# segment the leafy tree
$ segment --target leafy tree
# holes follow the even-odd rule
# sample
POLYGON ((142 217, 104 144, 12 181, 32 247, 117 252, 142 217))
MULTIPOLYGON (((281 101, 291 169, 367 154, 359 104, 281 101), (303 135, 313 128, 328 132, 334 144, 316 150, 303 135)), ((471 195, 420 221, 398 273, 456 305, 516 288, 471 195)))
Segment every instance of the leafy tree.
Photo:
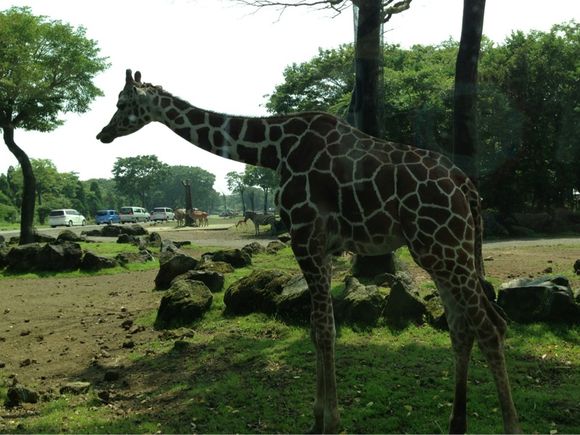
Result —
POLYGON ((140 155, 135 157, 118 158, 114 164, 112 171, 116 185, 116 189, 120 192, 126 195, 132 200, 139 200, 142 207, 147 207, 151 205, 148 200, 151 192, 159 186, 163 181, 169 172, 169 166, 159 161, 156 155, 140 155))
POLYGON ((244 184, 248 186, 259 186, 262 190, 264 195, 263 206, 263 211, 265 215, 268 210, 268 198, 269 192, 277 188, 279 184, 279 180, 276 173, 271 169, 247 165, 243 177, 244 184))
POLYGON ((0 98, 0 124, 5 144, 18 161, 24 176, 21 207, 20 243, 33 242, 33 227, 36 181, 27 153, 15 143, 14 132, 18 128, 48 132, 63 124, 61 114, 68 112, 85 112, 93 99, 103 93, 91 82, 95 75, 107 68, 108 64, 100 55, 96 42, 85 37, 85 28, 80 27, 76 29, 67 24, 40 16, 34 16, 28 8, 13 7, 0 13, 0 98))
POLYGON ((169 167, 163 179, 159 184, 156 191, 152 195, 151 199, 154 205, 161 206, 180 207, 184 207, 184 189, 182 181, 187 180, 191 182, 190 186, 193 206, 205 210, 209 210, 215 199, 213 186, 215 182, 215 175, 201 168, 197 167, 183 166, 179 165, 169 167))
POLYGON ((244 193, 247 187, 244 181, 244 174, 239 172, 231 171, 226 174, 226 182, 229 190, 233 193, 238 193, 240 194, 242 210, 245 216, 246 209, 245 204, 244 193))

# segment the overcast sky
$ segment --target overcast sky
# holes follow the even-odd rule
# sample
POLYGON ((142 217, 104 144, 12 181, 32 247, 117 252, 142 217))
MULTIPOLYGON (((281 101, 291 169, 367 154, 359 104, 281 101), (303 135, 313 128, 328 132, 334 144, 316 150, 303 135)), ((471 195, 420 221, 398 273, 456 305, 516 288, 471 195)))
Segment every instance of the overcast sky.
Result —
MULTIPOLYGON (((282 73, 286 65, 307 61, 316 55, 319 48, 334 48, 353 39, 352 11, 348 9, 339 16, 306 8, 294 8, 281 15, 273 9, 254 10, 228 0, 0 0, 0 11, 13 6, 31 6, 33 13, 87 28, 87 36, 97 41, 102 55, 109 58, 111 67, 95 79, 105 95, 94 102, 88 113, 64 115, 65 124, 51 133, 16 131, 14 140, 32 158, 51 159, 60 172, 76 172, 82 180, 98 177, 111 178, 111 170, 116 158, 155 153, 161 161, 170 165, 200 166, 216 175, 215 190, 226 192, 225 174, 232 170, 243 171, 243 165, 213 155, 191 145, 160 124, 151 124, 133 135, 117 139, 112 144, 102 144, 94 138, 114 113, 117 95, 124 85, 125 69, 141 70, 144 81, 159 85, 199 107, 232 114, 254 116, 266 115, 265 98, 283 78, 282 73)), ((487 0, 484 33, 493 40, 501 42, 514 30, 548 30, 554 24, 573 19, 580 22, 580 0, 487 0)), ((386 41, 408 47, 414 44, 435 44, 450 38, 459 39, 463 0, 414 0, 410 10, 393 18, 386 26, 386 41)), ((0 172, 5 173, 8 167, 18 163, 4 145, 0 142, 0 172)))

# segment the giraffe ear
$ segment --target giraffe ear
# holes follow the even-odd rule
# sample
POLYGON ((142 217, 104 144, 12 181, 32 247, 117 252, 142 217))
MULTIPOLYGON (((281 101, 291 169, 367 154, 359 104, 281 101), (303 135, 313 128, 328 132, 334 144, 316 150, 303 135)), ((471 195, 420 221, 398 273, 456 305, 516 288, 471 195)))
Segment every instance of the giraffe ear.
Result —
POLYGON ((135 76, 135 82, 140 83, 141 83, 141 75, 140 71, 136 71, 135 76))

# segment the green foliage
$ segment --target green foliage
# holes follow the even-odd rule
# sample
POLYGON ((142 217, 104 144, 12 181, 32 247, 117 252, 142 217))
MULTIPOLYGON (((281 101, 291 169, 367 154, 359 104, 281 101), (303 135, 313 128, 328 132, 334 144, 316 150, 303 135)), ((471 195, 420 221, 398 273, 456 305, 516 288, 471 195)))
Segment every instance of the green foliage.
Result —
POLYGON ((159 161, 156 155, 140 155, 135 157, 118 158, 115 163, 112 171, 116 185, 116 189, 134 201, 139 201, 141 206, 145 207, 150 206, 149 195, 164 179, 169 172, 169 166, 159 161))
POLYGON ((86 112, 91 101, 103 93, 91 82, 96 75, 108 67, 105 58, 99 56, 99 49, 96 42, 86 37, 85 29, 81 27, 76 29, 67 24, 40 16, 33 16, 29 8, 14 7, 0 12, 0 104, 0 127, 10 121, 15 128, 23 128, 27 130, 50 131, 62 124, 61 115, 66 112, 86 112))
MULTIPOLYGON (((479 142, 480 187, 485 207, 499 209, 503 214, 526 208, 541 209, 570 204, 573 187, 580 191, 580 89, 578 82, 580 71, 580 25, 573 21, 555 26, 548 32, 514 32, 504 43, 496 45, 484 37, 479 70, 478 126, 479 142)), ((457 43, 450 40, 435 46, 414 46, 407 50, 391 44, 384 47, 384 71, 385 137, 390 140, 436 150, 450 149, 452 137, 452 101, 457 43)), ((351 45, 344 45, 334 50, 321 50, 318 56, 307 62, 290 65, 284 72, 284 82, 276 87, 266 106, 274 114, 311 110, 321 110, 341 115, 349 104, 354 76, 352 66, 354 53, 351 45)))

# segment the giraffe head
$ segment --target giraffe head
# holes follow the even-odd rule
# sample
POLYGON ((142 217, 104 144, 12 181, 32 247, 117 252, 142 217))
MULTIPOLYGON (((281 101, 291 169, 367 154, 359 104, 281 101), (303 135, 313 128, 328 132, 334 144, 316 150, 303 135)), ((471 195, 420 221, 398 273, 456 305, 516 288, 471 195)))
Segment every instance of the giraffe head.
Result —
POLYGON ((118 137, 128 135, 135 132, 153 120, 149 108, 149 100, 152 96, 146 91, 152 86, 141 83, 141 74, 138 70, 133 78, 131 69, 126 69, 126 82, 124 88, 119 94, 117 105, 117 110, 108 124, 101 131, 96 138, 104 143, 109 143, 118 137))

